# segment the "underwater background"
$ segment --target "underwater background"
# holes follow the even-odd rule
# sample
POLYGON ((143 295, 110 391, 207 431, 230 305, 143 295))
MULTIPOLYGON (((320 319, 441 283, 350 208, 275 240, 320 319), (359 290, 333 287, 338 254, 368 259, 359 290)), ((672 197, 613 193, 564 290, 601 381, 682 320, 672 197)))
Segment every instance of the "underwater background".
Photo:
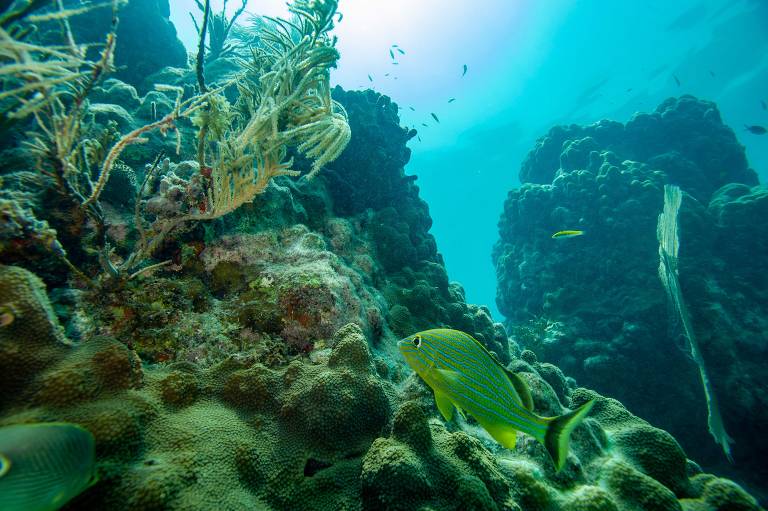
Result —
MULTIPOLYGON (((541 2, 524 0, 471 2, 426 0, 417 2, 373 0, 342 5, 347 22, 336 27, 342 58, 330 81, 347 89, 371 88, 393 98, 401 107, 401 124, 418 129, 420 139, 409 142, 414 152, 405 172, 418 175, 423 198, 428 202, 435 223, 432 229, 453 279, 464 283, 469 301, 487 304, 495 314, 496 279, 488 254, 496 240, 499 206, 509 189, 519 185, 518 167, 536 140, 555 124, 588 124, 604 118, 625 122, 636 112, 651 110, 667 97, 689 94, 716 102, 726 124, 732 126, 747 149, 751 166, 765 179, 768 166, 768 149, 763 138, 742 132, 744 124, 766 124, 768 116, 760 101, 766 101, 768 33, 768 4, 759 0, 581 2, 568 0, 541 2), (408 53, 389 58, 391 44, 397 44, 408 53), (468 73, 462 76, 462 65, 468 64, 468 73), (430 115, 430 111, 439 115, 439 124, 430 115)), ((192 0, 173 2, 171 18, 190 52, 198 40, 188 12, 195 7, 192 0)), ((287 11, 283 0, 269 0, 247 9, 258 14, 281 15, 287 11)), ((230 12, 238 6, 230 2, 230 12)))
POLYGON ((768 369, 768 190, 760 184, 768 177, 768 4, 760 0, 667 2, 486 1, 480 2, 313 0, 278 1, 0 1, 0 488, 0 509, 249 509, 758 510, 768 502, 768 369))

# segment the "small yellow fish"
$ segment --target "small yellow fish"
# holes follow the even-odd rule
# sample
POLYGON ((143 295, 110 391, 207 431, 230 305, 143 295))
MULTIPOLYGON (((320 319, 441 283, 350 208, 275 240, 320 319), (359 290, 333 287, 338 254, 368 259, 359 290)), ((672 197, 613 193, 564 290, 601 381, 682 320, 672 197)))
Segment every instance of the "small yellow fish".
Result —
POLYGON ((571 238, 581 236, 585 234, 585 232, 581 230, 562 230, 564 231, 559 231, 555 233, 551 236, 553 240, 554 239, 567 238, 571 238))
POLYGON ((508 448, 515 448, 517 430, 523 432, 542 443, 551 457, 558 472, 564 465, 568 454, 570 434, 589 412, 595 402, 589 401, 576 409, 558 417, 541 417, 533 412, 533 400, 526 382, 518 375, 508 370, 498 362, 482 344, 464 332, 448 329, 432 329, 414 334, 399 341, 398 348, 410 367, 432 388, 438 409, 446 420, 451 420, 455 409, 469 413, 499 443, 508 448))

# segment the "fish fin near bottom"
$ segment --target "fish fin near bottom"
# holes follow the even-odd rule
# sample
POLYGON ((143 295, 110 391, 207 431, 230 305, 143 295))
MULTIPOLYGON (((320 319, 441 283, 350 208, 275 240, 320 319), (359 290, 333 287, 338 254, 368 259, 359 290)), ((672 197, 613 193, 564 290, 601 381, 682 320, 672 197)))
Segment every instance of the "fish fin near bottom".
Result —
POLYGON ((514 449, 516 445, 516 439, 517 431, 514 429, 507 426, 493 424, 489 424, 483 421, 478 421, 480 424, 490 435, 496 441, 503 446, 510 449, 514 449))
POLYGON ((557 471, 561 470, 565 464, 568 455, 570 435, 573 430, 577 427, 590 411, 595 402, 592 400, 582 405, 578 408, 570 412, 560 416, 549 419, 543 443, 554 463, 557 471))
POLYGON ((435 400, 439 411, 446 421, 451 421, 453 417, 454 410, 454 406, 446 394, 436 391, 434 393, 435 400))

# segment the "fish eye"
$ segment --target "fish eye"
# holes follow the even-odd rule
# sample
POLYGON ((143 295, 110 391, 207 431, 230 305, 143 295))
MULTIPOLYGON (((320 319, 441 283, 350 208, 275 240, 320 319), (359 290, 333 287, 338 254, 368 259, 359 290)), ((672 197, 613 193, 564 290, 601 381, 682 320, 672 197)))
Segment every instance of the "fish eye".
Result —
POLYGON ((421 342, 421 336, 417 336, 419 335, 415 336, 412 342, 413 342, 414 346, 418 348, 420 346, 421 342))

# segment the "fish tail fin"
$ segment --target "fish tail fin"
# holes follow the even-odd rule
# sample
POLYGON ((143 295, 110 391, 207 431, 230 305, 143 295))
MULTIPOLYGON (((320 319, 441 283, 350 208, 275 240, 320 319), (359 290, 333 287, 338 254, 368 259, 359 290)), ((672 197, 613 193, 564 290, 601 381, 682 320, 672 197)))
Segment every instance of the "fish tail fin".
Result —
POLYGON ((589 401, 578 408, 568 413, 551 419, 548 424, 543 443, 554 463, 557 471, 561 470, 566 461, 569 448, 569 443, 571 432, 577 427, 590 411, 595 401, 589 401))

